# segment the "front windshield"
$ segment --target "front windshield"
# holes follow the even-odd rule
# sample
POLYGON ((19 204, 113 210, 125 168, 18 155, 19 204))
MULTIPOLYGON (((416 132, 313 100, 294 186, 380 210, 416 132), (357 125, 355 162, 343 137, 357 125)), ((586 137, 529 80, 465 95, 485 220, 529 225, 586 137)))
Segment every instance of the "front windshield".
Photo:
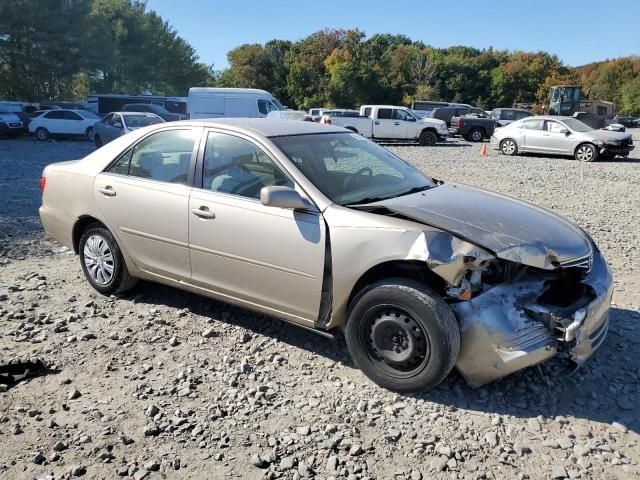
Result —
POLYGON ((128 128, 139 128, 147 126, 164 122, 162 119, 154 115, 147 115, 137 114, 135 115, 123 115, 123 117, 125 124, 128 128))
POLYGON ((277 99, 273 98, 272 101, 276 106, 279 110, 286 110, 286 107, 281 104, 277 99))
POLYGON ((576 119, 572 118, 566 118, 568 119, 563 119, 563 121, 567 127, 573 131, 578 132, 588 132, 594 130, 590 126, 576 119))
POLYGON ((331 133, 275 137, 271 139, 297 168, 326 196, 332 201, 341 205, 363 204, 428 189, 436 185, 434 181, 428 178, 408 164, 385 149, 355 133, 331 133))

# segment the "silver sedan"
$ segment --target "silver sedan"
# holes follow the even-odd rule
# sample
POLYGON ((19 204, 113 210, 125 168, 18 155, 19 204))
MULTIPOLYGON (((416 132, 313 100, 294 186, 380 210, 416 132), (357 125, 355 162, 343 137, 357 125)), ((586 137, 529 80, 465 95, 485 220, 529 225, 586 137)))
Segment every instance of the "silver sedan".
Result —
POLYGON ((141 112, 111 112, 94 125, 94 141, 97 149, 103 145, 110 142, 116 138, 137 129, 151 125, 166 122, 161 118, 153 113, 141 112))
POLYGON ((572 117, 548 116, 536 116, 514 122, 504 127, 496 129, 491 139, 491 148, 507 155, 515 155, 519 153, 539 153, 564 156, 572 156, 577 160, 589 162, 594 161, 599 157, 612 158, 616 156, 627 157, 634 147, 631 134, 604 130, 595 130, 584 123, 572 117))

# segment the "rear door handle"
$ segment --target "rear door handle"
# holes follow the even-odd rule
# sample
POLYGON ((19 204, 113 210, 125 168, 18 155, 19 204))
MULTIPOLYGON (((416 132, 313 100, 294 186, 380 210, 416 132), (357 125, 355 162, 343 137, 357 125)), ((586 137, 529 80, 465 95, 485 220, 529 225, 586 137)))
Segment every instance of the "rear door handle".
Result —
POLYGON ((104 195, 107 196, 116 196, 116 193, 111 186, 107 185, 108 186, 98 188, 98 191, 104 195))
POLYGON ((211 219, 215 218, 215 213, 211 211, 206 207, 202 207, 198 208, 194 208, 190 211, 195 215, 201 218, 206 219, 211 219))
POLYGON ((393 123, 395 124, 394 125, 398 126, 399 124, 400 126, 400 122, 398 121, 393 123))
POLYGON ((374 123, 375 125, 379 125, 381 123, 379 121, 375 121, 374 123))

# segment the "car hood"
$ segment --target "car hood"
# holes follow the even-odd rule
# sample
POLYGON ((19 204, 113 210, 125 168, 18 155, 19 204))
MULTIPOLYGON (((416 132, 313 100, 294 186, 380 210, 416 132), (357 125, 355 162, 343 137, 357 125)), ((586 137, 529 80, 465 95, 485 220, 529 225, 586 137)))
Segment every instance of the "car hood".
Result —
POLYGON ((514 198, 465 185, 447 183, 423 192, 380 201, 370 205, 380 206, 418 222, 444 230, 490 251, 500 258, 543 269, 554 269, 561 263, 588 255, 592 249, 590 241, 581 229, 566 219, 545 209, 514 198))
POLYGON ((428 117, 418 119, 418 123, 431 125, 438 126, 442 127, 442 126, 446 127, 446 122, 442 120, 428 117))
POLYGON ((0 121, 5 122, 19 122, 21 121, 19 117, 16 114, 12 113, 0 113, 0 121))
POLYGON ((611 142, 616 142, 629 139, 633 136, 630 133, 613 131, 601 129, 582 133, 593 140, 598 140, 604 143, 611 142))

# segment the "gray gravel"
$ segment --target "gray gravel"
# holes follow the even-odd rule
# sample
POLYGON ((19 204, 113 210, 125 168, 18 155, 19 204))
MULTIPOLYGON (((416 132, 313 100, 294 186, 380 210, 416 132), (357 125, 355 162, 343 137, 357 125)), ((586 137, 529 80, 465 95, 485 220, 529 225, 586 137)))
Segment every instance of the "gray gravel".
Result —
POLYGON ((0 358, 43 357, 62 373, 36 378, 0 394, 0 477, 13 478, 192 478, 476 479, 483 478, 597 478, 610 479, 639 478, 640 424, 640 357, 638 259, 640 159, 584 165, 564 158, 479 156, 480 145, 458 142, 434 148, 391 147, 396 153, 438 178, 483 186, 544 205, 579 222, 591 232, 613 267, 617 281, 610 333, 601 349, 587 366, 570 377, 559 376, 561 363, 552 361, 473 391, 455 373, 430 394, 403 396, 374 386, 353 366, 341 341, 333 342, 277 320, 162 286, 142 284, 124 298, 103 298, 89 288, 72 253, 52 254, 53 242, 43 239, 37 225, 38 179, 46 162, 80 157, 93 149, 88 142, 37 143, 30 140, 0 141, 0 326, 0 358))

